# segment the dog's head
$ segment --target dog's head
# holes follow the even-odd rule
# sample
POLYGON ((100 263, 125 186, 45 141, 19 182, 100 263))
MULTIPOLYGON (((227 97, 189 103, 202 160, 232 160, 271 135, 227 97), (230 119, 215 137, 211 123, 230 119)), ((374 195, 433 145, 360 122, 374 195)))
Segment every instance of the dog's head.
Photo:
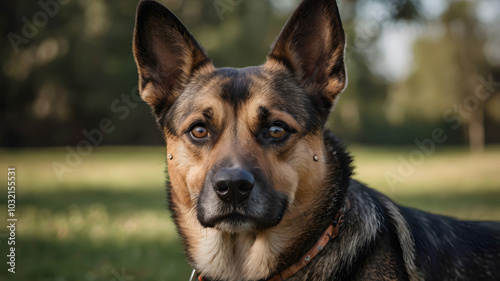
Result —
POLYGON ((284 220, 290 220, 321 193, 317 190, 323 187, 327 171, 324 158, 323 128, 329 113, 346 83, 344 60, 345 37, 335 0, 305 0, 289 20, 269 53, 267 62, 260 66, 240 69, 230 68, 215 68, 206 53, 175 15, 159 3, 151 1, 142 1, 138 6, 134 39, 134 53, 139 72, 140 95, 151 107, 167 142, 168 168, 171 183, 170 194, 171 207, 180 224, 195 224, 229 233, 262 231, 277 225, 284 220))

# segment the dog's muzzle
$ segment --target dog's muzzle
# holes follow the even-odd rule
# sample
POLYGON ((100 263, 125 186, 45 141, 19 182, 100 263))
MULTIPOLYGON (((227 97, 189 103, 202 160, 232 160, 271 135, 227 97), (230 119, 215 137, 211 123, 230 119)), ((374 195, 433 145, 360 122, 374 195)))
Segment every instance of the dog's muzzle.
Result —
POLYGON ((276 225, 280 222, 287 207, 288 199, 286 195, 274 189, 261 169, 257 168, 249 169, 226 165, 221 166, 215 166, 207 175, 196 205, 197 215, 198 221, 205 227, 212 227, 229 232, 236 232, 246 230, 266 229, 276 225))

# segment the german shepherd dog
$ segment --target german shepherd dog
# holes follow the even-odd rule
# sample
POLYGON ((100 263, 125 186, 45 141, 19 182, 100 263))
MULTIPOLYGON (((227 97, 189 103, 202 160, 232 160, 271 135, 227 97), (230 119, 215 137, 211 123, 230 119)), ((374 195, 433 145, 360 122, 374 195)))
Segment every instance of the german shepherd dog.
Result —
POLYGON ((169 207, 182 240, 189 263, 195 268, 194 280, 256 281, 261 280, 500 280, 500 224, 484 222, 465 222, 399 206, 383 195, 352 179, 351 159, 335 136, 323 128, 329 114, 346 85, 346 72, 344 64, 345 36, 335 0, 304 0, 285 25, 263 65, 239 69, 231 68, 215 68, 207 54, 175 15, 159 3, 152 1, 141 1, 137 10, 133 49, 138 69, 141 98, 150 105, 166 141, 169 180, 168 189, 169 207))

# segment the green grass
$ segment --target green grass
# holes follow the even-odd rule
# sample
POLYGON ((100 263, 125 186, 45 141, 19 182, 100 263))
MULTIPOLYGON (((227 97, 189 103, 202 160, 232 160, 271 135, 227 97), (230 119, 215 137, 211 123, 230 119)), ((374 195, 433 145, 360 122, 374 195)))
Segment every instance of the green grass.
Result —
MULTIPOLYGON (((104 280, 108 281, 185 280, 189 277, 190 269, 182 252, 182 246, 166 208, 165 181, 165 153, 163 147, 98 147, 59 181, 52 168, 53 161, 65 164, 67 153, 64 148, 0 150, 2 187, 6 182, 6 170, 9 165, 17 168, 17 198, 16 275, 7 274, 5 261, 6 249, 5 235, 7 231, 3 224, 0 233, 2 262, 0 280, 104 280)), ((442 214, 450 215, 465 219, 477 219, 500 220, 500 147, 489 148, 483 155, 473 156, 461 149, 442 148, 425 159, 421 165, 416 165, 413 174, 399 178, 397 185, 391 186, 386 179, 386 174, 392 173, 397 175, 400 156, 407 159, 413 148, 354 147, 349 148, 355 157, 357 179, 380 190, 399 203, 442 214)), ((7 210, 5 189, 0 195, 0 210, 7 210)), ((1 211, 0 218, 2 222, 6 221, 6 212, 1 211)))
POLYGON ((407 176, 399 174, 398 169, 402 164, 401 158, 408 160, 410 154, 414 151, 415 147, 390 149, 386 148, 380 148, 352 147, 352 151, 355 158, 356 170, 355 178, 386 194, 398 203, 435 213, 457 217, 462 219, 485 220, 500 220, 500 147, 490 147, 481 155, 472 155, 464 149, 450 148, 439 148, 437 152, 426 157, 417 165, 413 165, 414 171, 411 175, 407 176), (401 176, 395 184, 391 185, 387 178, 387 174, 401 176))

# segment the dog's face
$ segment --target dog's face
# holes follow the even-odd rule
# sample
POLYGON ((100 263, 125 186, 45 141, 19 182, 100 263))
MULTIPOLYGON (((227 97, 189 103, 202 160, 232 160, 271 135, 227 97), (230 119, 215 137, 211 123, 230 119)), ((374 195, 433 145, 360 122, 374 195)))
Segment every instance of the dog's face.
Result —
POLYGON ((318 168, 312 155, 322 155, 321 141, 322 137, 321 122, 312 101, 297 85, 296 81, 284 67, 265 65, 260 67, 241 69, 211 69, 197 75, 185 86, 182 93, 166 114, 165 122, 168 153, 174 156, 168 163, 173 195, 182 193, 182 198, 187 200, 184 207, 196 209, 197 218, 204 227, 214 227, 222 231, 235 232, 242 230, 255 230, 269 228, 279 223, 285 213, 289 202, 294 202, 298 186, 311 180, 318 168), (310 179, 301 184, 300 179, 310 179))
POLYGON ((134 52, 139 71, 141 96, 151 106, 166 140, 170 181, 170 202, 179 227, 189 224, 193 232, 194 225, 230 233, 263 231, 279 224, 284 220, 291 220, 311 203, 324 183, 326 170, 324 161, 323 126, 339 94, 344 89, 346 78, 343 58, 345 39, 335 1, 319 0, 305 0, 286 25, 268 56, 268 61, 261 66, 239 69, 214 67, 205 52, 175 16, 159 3, 143 0, 138 8, 134 41, 134 52))

